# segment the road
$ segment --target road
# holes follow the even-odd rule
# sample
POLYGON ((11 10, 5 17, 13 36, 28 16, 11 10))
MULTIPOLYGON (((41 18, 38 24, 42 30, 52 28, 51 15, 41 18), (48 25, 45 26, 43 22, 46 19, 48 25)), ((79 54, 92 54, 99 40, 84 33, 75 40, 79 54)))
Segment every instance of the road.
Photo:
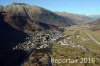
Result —
POLYGON ((92 39, 96 44, 100 45, 100 42, 95 39, 92 35, 85 31, 83 32, 86 33, 88 37, 92 39))

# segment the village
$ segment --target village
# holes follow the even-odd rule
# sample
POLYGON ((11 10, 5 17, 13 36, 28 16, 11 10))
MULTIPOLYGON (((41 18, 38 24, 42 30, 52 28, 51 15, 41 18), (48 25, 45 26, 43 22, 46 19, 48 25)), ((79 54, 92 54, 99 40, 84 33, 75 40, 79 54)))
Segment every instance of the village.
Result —
MULTIPOLYGON (((63 32, 59 31, 49 32, 51 31, 38 31, 40 32, 37 31, 35 32, 29 35, 31 35, 31 36, 26 38, 26 41, 23 43, 21 44, 20 42, 17 46, 13 47, 14 50, 18 49, 16 50, 20 49, 24 50, 29 51, 33 49, 39 49, 37 50, 41 49, 40 50, 44 49, 48 50, 48 49, 52 48, 53 45, 58 45, 56 44, 61 45, 67 46, 73 48, 77 48, 81 49, 85 51, 89 50, 90 49, 86 47, 76 43, 71 40, 72 36, 70 35, 64 35, 63 32)), ((79 31, 76 31, 75 33, 75 37, 78 38, 79 38, 79 31)), ((90 39, 88 38, 81 38, 82 41, 87 41, 90 39)))

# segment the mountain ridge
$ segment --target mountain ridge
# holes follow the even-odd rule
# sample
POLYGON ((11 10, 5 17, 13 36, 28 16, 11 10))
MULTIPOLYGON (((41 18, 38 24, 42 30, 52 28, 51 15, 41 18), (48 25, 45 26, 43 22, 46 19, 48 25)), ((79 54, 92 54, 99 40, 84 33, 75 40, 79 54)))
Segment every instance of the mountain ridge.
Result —
POLYGON ((66 18, 68 18, 74 22, 74 23, 79 24, 83 24, 88 23, 92 21, 93 21, 91 17, 85 15, 77 14, 70 13, 64 12, 54 12, 57 14, 66 18))
POLYGON ((9 5, 8 5, 4 7, 3 11, 5 12, 9 12, 17 15, 26 16, 30 18, 31 20, 36 21, 42 22, 53 25, 58 26, 67 26, 71 24, 68 23, 69 19, 65 20, 65 18, 62 18, 64 17, 58 15, 53 12, 43 8, 42 7, 34 6, 22 3, 14 3, 9 5))

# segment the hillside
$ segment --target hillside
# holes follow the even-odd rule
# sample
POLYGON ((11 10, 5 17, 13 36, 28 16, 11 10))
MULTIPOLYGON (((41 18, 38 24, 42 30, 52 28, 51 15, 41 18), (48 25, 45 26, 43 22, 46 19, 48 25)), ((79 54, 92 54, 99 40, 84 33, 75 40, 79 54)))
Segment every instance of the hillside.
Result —
POLYGON ((92 27, 88 28, 93 31, 97 31, 100 30, 100 19, 98 19, 96 20, 87 24, 92 27))
POLYGON ((95 20, 100 18, 100 15, 90 15, 91 18, 95 19, 95 20))
POLYGON ((29 37, 29 33, 27 32, 32 31, 30 32, 34 33, 34 30, 38 30, 42 29, 46 30, 44 29, 50 29, 57 28, 57 27, 52 25, 40 22, 34 23, 30 23, 30 19, 26 18, 28 17, 23 16, 19 16, 11 13, 5 12, 0 12, 0 65, 3 66, 14 66, 19 64, 22 63, 25 58, 26 58, 27 52, 22 50, 13 50, 13 47, 19 44, 19 43, 21 44, 26 41, 26 38, 29 37), (17 61, 19 62, 16 62, 17 61))
POLYGON ((93 19, 91 17, 83 15, 78 14, 74 14, 65 12, 54 12, 57 14, 66 18, 69 18, 69 20, 73 20, 71 21, 77 24, 83 24, 91 22, 93 19))
POLYGON ((100 25, 100 18, 98 18, 98 19, 90 23, 87 24, 94 25, 100 25))
POLYGON ((9 12, 14 14, 22 16, 26 16, 30 19, 35 22, 43 22, 44 23, 53 25, 58 26, 66 26, 71 25, 70 20, 68 19, 66 19, 58 15, 53 12, 43 8, 36 6, 34 6, 22 3, 15 3, 8 5, 4 7, 3 11, 5 12, 9 12))
MULTIPOLYGON (((20 30, 19 30, 13 26, 9 24, 11 23, 9 22, 11 19, 11 17, 9 17, 9 21, 6 21, 5 18, 8 20, 6 17, 8 16, 12 16, 12 14, 8 13, 4 13, 0 12, 0 66, 7 66, 5 65, 10 66, 16 66, 12 64, 15 63, 13 64, 18 64, 19 62, 16 63, 15 61, 19 61, 18 57, 19 59, 20 57, 20 63, 22 61, 21 56, 24 52, 24 51, 19 50, 21 51, 14 51, 12 50, 13 46, 16 46, 20 41, 20 43, 24 41, 27 36, 28 38, 28 35, 24 32, 20 30), (15 60, 16 59, 18 60, 15 60)), ((14 14, 13 16, 15 16, 14 14)))
POLYGON ((4 17, 4 19, 6 22, 7 23, 14 28, 19 29, 17 30, 28 31, 32 31, 42 29, 49 29, 58 28, 56 26, 49 24, 41 22, 35 21, 33 21, 27 17, 14 14, 6 12, 1 12, 1 13, 4 17))

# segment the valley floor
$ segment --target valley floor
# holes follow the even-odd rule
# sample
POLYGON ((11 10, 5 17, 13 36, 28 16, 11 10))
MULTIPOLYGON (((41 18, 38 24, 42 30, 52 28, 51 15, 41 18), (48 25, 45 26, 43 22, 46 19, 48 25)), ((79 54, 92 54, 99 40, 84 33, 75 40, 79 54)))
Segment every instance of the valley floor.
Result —
POLYGON ((57 35, 53 35, 50 41, 49 41, 52 45, 50 49, 49 47, 49 49, 44 46, 46 48, 40 48, 42 49, 36 48, 38 49, 34 52, 32 52, 25 62, 24 64, 23 62, 23 66, 100 66, 100 47, 99 40, 98 40, 100 37, 99 38, 100 31, 92 31, 87 28, 87 26, 80 26, 82 27, 75 25, 77 26, 66 27, 65 26, 64 31, 63 33, 59 33, 58 31, 57 35), (65 61, 66 59, 67 63, 65 61), (77 60, 76 62, 74 61, 77 60), (69 58, 69 62, 68 60, 69 58))

